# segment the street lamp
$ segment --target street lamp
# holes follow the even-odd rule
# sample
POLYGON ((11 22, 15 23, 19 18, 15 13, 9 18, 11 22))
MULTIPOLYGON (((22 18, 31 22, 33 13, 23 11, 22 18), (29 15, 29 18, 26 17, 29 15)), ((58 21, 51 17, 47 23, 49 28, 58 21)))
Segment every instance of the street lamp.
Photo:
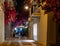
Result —
POLYGON ((30 8, 27 6, 23 7, 27 10, 30 8))

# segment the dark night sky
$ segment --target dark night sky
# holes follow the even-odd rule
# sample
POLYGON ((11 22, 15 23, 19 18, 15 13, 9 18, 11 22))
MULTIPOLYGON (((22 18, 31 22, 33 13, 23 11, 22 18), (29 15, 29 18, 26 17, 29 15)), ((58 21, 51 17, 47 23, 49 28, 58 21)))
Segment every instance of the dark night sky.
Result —
POLYGON ((14 0, 15 2, 15 7, 17 11, 22 11, 24 6, 24 0, 14 0))
POLYGON ((23 21, 21 20, 26 19, 27 20, 29 16, 29 12, 28 11, 24 11, 24 0, 14 0, 15 4, 14 2, 16 10, 18 14, 16 17, 17 18, 16 21, 23 21))

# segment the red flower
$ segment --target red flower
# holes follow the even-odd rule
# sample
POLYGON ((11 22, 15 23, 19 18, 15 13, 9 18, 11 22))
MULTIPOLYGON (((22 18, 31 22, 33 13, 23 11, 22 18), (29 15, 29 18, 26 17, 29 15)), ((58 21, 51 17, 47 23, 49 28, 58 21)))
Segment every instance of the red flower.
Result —
POLYGON ((10 18, 8 19, 11 19, 14 23, 16 20, 16 12, 15 8, 12 7, 12 9, 9 9, 9 14, 10 18))

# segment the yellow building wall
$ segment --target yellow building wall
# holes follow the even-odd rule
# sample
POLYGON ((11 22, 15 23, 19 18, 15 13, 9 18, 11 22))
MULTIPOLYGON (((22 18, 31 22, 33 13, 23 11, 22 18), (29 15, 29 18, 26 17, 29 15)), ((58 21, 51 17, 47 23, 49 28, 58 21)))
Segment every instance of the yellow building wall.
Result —
POLYGON ((40 7, 40 12, 41 16, 40 14, 40 20, 38 30, 39 28, 38 33, 38 41, 37 42, 42 46, 48 46, 52 44, 56 44, 56 23, 54 23, 52 19, 53 17, 53 13, 51 12, 47 13, 49 14, 44 14, 45 11, 41 9, 43 8, 40 7))
POLYGON ((47 44, 47 27, 48 15, 46 14, 44 14, 44 10, 42 10, 41 6, 40 8, 40 15, 41 13, 40 18, 39 26, 38 30, 39 28, 38 33, 38 43, 42 45, 40 46, 46 46, 47 44))
POLYGON ((49 12, 48 15, 48 22, 47 33, 47 41, 48 45, 51 44, 56 44, 56 24, 53 20, 53 12, 49 12))

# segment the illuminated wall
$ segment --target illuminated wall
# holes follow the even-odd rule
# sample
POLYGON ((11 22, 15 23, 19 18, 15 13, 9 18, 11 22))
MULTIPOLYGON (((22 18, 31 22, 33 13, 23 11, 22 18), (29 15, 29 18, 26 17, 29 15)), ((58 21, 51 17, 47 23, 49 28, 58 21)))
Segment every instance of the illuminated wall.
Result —
POLYGON ((48 45, 47 44, 47 22, 48 18, 47 20, 48 15, 46 14, 44 14, 44 10, 41 9, 41 6, 40 8, 40 12, 41 12, 39 25, 38 38, 38 43, 39 43, 44 46, 48 45))
POLYGON ((4 13, 3 12, 1 2, 0 4, 0 43, 4 41, 4 13))
POLYGON ((44 12, 46 11, 42 10, 41 6, 40 8, 40 20, 38 30, 38 41, 37 41, 40 45, 45 46, 52 44, 56 44, 56 25, 54 21, 52 20, 53 14, 54 13, 50 12, 46 14, 44 12))

